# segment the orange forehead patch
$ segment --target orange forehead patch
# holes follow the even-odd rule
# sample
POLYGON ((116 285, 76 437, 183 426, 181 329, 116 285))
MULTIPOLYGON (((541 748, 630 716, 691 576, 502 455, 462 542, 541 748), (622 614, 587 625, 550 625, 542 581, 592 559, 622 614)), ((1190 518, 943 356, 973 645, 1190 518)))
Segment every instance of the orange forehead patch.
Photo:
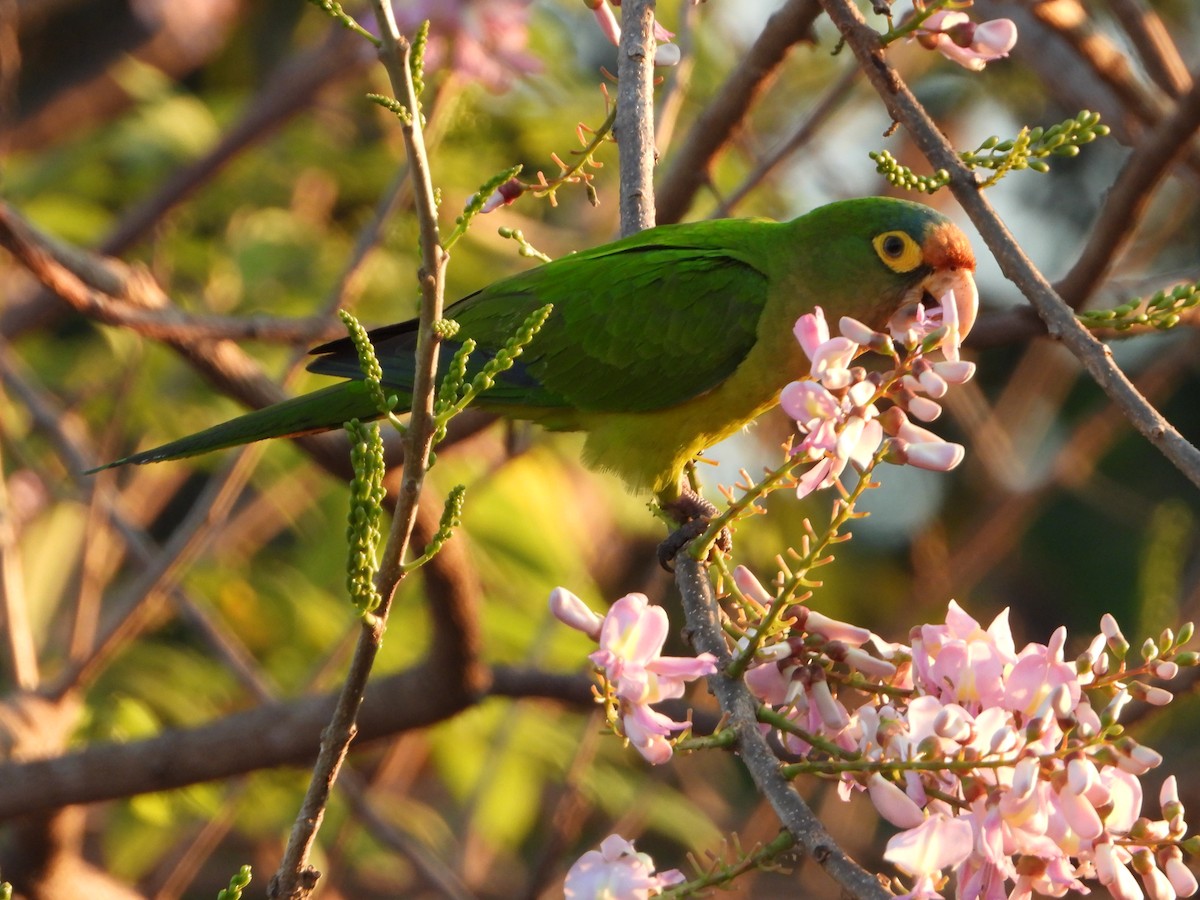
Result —
POLYGON ((935 226, 928 231, 922 246, 923 262, 936 269, 966 269, 974 272, 976 265, 975 256, 966 235, 954 223, 944 222, 935 226))

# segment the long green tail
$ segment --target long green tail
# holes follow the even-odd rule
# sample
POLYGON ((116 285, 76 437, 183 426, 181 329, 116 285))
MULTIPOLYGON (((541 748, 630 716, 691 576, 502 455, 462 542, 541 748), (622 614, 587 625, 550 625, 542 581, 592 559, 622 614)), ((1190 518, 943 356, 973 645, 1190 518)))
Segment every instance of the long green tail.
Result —
POLYGON ((337 429, 352 419, 366 420, 379 417, 377 406, 361 381, 348 381, 284 401, 157 447, 131 455, 92 469, 89 473, 129 464, 141 464, 183 458, 272 438, 289 437, 337 429))

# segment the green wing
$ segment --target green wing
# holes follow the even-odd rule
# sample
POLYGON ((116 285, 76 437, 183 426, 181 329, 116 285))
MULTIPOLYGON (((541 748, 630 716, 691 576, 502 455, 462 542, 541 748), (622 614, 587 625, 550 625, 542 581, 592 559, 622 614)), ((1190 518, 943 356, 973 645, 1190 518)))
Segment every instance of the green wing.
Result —
MULTIPOLYGON (((555 306, 551 316, 515 365, 479 401, 484 405, 562 408, 599 412, 649 411, 676 405, 716 387, 736 369, 756 340, 756 328, 767 298, 767 277, 747 261, 718 246, 713 222, 655 230, 620 242, 564 258, 494 284, 450 306, 445 313, 462 326, 456 341, 471 336, 478 344, 470 369, 476 372, 534 311, 548 302, 555 306)), ((407 322, 370 332, 389 388, 411 390, 415 323, 407 322)), ((309 366, 314 372, 361 379, 353 348, 344 339, 313 350, 322 356, 309 366)), ((442 365, 458 345, 450 341, 442 365)), ((753 227, 756 223, 744 221, 734 224, 753 227)))

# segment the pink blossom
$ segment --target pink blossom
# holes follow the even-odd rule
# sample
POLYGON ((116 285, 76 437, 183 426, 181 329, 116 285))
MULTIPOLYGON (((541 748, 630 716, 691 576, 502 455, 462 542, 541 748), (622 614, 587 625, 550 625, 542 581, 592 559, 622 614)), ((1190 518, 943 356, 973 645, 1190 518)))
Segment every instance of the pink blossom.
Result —
MULTIPOLYGON (((1096 878, 1116 897, 1170 898, 1195 894, 1197 885, 1178 848, 1187 830, 1176 783, 1169 778, 1158 795, 1163 818, 1153 822, 1142 814, 1142 786, 1138 776, 1161 762, 1161 756, 1126 735, 1102 738, 1101 722, 1081 688, 1091 669, 1065 662, 1066 630, 1057 629, 1045 644, 1031 643, 1016 653, 1005 610, 986 628, 952 601, 943 624, 914 628, 911 648, 884 645, 872 634, 868 644, 899 664, 878 676, 883 685, 905 688, 909 694, 878 694, 848 712, 833 680, 807 660, 796 639, 812 613, 795 615, 792 635, 746 679, 759 682, 754 693, 807 730, 856 754, 856 759, 880 766, 865 776, 844 773, 837 789, 841 798, 865 790, 882 816, 905 830, 890 841, 885 857, 909 876, 909 897, 934 898, 953 876, 958 898, 993 900, 1088 893, 1084 879, 1096 878), (941 770, 927 765, 938 759, 956 763, 941 770), (977 768, 964 769, 968 760, 979 760, 977 768)), ((1129 688, 1096 688, 1116 695, 1105 712, 1105 723, 1116 722, 1129 688)), ((736 577, 747 594, 769 603, 769 595, 748 572, 736 577)), ((806 756, 812 749, 805 740, 786 733, 781 738, 789 751, 806 756)), ((826 647, 827 658, 837 663, 848 662, 843 651, 826 647)), ((1110 636, 1119 633, 1113 620, 1103 623, 1110 636)))
POLYGON ((1012 638, 1007 622, 1007 609, 1001 612, 986 631, 955 602, 951 601, 944 626, 921 626, 918 642, 914 641, 914 672, 920 678, 923 688, 938 697, 960 703, 970 709, 999 705, 1005 694, 1004 676, 1006 666, 1015 663, 1012 638))
POLYGON ((1047 645, 1030 644, 1021 651, 1021 656, 1008 673, 1004 704, 1006 708, 1032 717, 1041 714, 1054 690, 1061 685, 1066 686, 1069 692, 1069 709, 1073 709, 1080 699, 1081 690, 1074 667, 1064 661, 1062 649, 1066 638, 1066 631, 1061 627, 1055 631, 1047 645))
POLYGON ((973 829, 968 821, 941 814, 931 816, 919 825, 894 836, 889 840, 883 857, 911 876, 921 879, 937 878, 943 869, 959 865, 971 855, 974 843, 973 829))
POLYGON ((677 722, 649 707, 652 703, 683 696, 686 682, 716 672, 715 657, 705 652, 694 658, 662 656, 661 651, 670 627, 665 610, 650 605, 644 594, 632 593, 616 601, 602 621, 574 595, 560 587, 551 594, 551 609, 561 621, 598 639, 599 649, 589 657, 596 666, 603 669, 609 692, 610 721, 619 721, 621 732, 648 761, 657 764, 670 760, 673 750, 667 736, 688 726, 686 722, 677 722))
POLYGON ((1007 57, 1017 40, 1016 24, 1008 18, 975 23, 964 12, 941 10, 928 17, 914 33, 919 42, 928 49, 935 49, 947 58, 972 71, 981 71, 988 62, 1007 57))
POLYGON ((673 733, 687 728, 689 723, 673 721, 669 716, 652 709, 647 705, 639 703, 622 704, 622 731, 633 747, 651 764, 658 765, 669 761, 673 755, 673 749, 667 738, 673 733))
POLYGON ((745 683, 750 692, 765 703, 775 706, 790 705, 793 701, 793 689, 800 689, 799 683, 792 678, 796 666, 781 666, 775 662, 768 661, 752 667, 746 672, 745 683))
POLYGON ((919 806, 899 787, 877 772, 870 775, 867 782, 867 790, 872 803, 883 818, 899 828, 913 828, 924 822, 924 815, 919 806))
POLYGON ((614 834, 602 840, 599 851, 586 851, 572 866, 565 879, 564 895, 567 900, 603 900, 607 898, 626 900, 644 900, 660 893, 665 888, 684 882, 686 877, 676 869, 654 874, 654 862, 648 854, 637 852, 632 843, 614 834))
POLYGON ((501 184, 486 200, 479 211, 484 214, 489 213, 501 207, 513 204, 526 190, 526 186, 518 179, 514 177, 501 184))
POLYGON ((821 306, 815 306, 812 313, 801 316, 796 322, 793 328, 793 332, 802 349, 811 361, 814 357, 819 347, 830 339, 830 334, 827 321, 821 306))
POLYGON ((780 408, 807 432, 815 432, 822 423, 834 421, 840 414, 840 405, 835 397, 824 387, 813 381, 795 381, 785 386, 780 395, 780 408))
POLYGON ((715 672, 715 658, 706 653, 694 658, 660 656, 669 628, 667 614, 661 607, 651 606, 644 594, 631 593, 615 602, 604 620, 599 637, 600 649, 589 656, 592 661, 606 670, 609 681, 614 684, 617 696, 632 703, 651 703, 682 696, 684 683, 715 672))
POLYGON ((1181 852, 1178 847, 1169 847, 1164 852, 1165 859, 1164 870, 1168 880, 1178 896, 1186 897, 1195 895, 1200 887, 1195 876, 1183 861, 1181 852))
POLYGON ((950 471, 957 467, 962 461, 965 455, 965 449, 959 444, 939 440, 907 445, 905 449, 905 458, 907 463, 917 468, 934 471, 950 471))

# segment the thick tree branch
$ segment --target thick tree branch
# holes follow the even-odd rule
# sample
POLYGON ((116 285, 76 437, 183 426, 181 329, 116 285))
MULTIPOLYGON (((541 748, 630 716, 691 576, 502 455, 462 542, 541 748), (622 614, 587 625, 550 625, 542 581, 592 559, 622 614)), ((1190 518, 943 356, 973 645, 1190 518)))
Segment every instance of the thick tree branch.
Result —
MULTIPOLYGON (((337 700, 333 693, 258 706, 191 729, 172 730, 142 741, 93 744, 81 750, 50 758, 0 763, 0 822, 69 805, 116 799, 230 777, 285 765, 300 765, 313 759, 322 731, 329 722, 337 700)), ((566 675, 499 667, 490 673, 491 685, 473 697, 447 689, 459 676, 445 668, 448 657, 428 658, 414 668, 370 683, 359 711, 356 741, 360 745, 441 722, 487 697, 546 698, 588 709, 594 708, 590 677, 585 674, 566 675)))

